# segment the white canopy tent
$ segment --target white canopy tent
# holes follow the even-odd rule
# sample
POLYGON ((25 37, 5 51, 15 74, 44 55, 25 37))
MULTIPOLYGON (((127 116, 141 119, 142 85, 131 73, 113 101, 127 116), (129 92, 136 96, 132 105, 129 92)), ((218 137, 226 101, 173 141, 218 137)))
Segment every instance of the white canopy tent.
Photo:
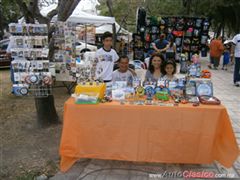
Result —
MULTIPOLYGON (((69 22, 75 23, 78 24, 92 25, 99 26, 107 24, 111 25, 110 26, 115 23, 115 19, 114 17, 100 16, 94 15, 84 12, 80 9, 80 6, 77 6, 70 17, 66 20, 69 22)), ((48 13, 56 8, 57 6, 58 5, 54 4, 48 7, 44 8, 41 10, 41 14, 44 16, 47 16, 48 13)), ((57 20, 57 16, 54 16, 52 20, 52 22, 55 22, 57 20)))
MULTIPOLYGON (((108 24, 101 26, 96 28, 96 34, 102 34, 107 31, 111 32, 112 34, 112 26, 108 24)), ((120 33, 121 34, 125 34, 126 35, 131 33, 129 32, 123 28, 121 28, 120 33)), ((120 28, 120 25, 117 23, 115 23, 116 27, 116 32, 118 32, 120 28)))

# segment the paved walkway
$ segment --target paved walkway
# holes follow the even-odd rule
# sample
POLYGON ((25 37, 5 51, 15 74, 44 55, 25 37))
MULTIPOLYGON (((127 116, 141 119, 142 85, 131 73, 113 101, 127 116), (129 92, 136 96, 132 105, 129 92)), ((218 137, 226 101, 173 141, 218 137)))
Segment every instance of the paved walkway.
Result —
MULTIPOLYGON (((231 177, 238 178, 240 177, 240 156, 232 168, 227 169, 218 164, 217 162, 212 164, 206 165, 184 165, 176 164, 154 163, 137 163, 121 161, 114 161, 87 159, 82 159, 71 168, 68 172, 64 174, 60 172, 55 175, 51 180, 142 180, 161 179, 156 177, 150 174, 158 174, 182 172, 185 170, 197 172, 200 171, 205 171, 218 173, 223 174, 227 174, 231 177)), ((229 67, 229 71, 217 70, 212 70, 213 77, 212 79, 214 86, 214 95, 219 98, 226 107, 230 116, 232 124, 237 140, 239 146, 240 148, 240 87, 233 86, 232 77, 233 71, 232 73, 229 67)), ((202 66, 206 68, 207 58, 202 61, 202 66)))

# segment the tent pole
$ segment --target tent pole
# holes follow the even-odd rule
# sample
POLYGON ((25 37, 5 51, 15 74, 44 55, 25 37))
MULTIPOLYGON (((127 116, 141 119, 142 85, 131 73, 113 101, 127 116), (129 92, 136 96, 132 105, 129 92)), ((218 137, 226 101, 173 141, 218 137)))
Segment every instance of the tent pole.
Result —
POLYGON ((85 49, 87 49, 87 25, 85 23, 85 49))

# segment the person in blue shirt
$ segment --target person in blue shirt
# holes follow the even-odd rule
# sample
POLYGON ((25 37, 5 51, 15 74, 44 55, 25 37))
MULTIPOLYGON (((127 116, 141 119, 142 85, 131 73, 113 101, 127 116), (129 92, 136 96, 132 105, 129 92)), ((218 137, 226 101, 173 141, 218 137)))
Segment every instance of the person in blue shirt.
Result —
POLYGON ((153 49, 158 53, 160 53, 164 55, 165 56, 166 51, 169 47, 169 42, 165 39, 165 35, 163 34, 161 34, 159 39, 158 39, 152 43, 153 49))
POLYGON ((223 59, 223 65, 222 70, 227 70, 228 65, 230 61, 230 46, 227 44, 225 44, 224 46, 225 50, 224 48, 223 59))

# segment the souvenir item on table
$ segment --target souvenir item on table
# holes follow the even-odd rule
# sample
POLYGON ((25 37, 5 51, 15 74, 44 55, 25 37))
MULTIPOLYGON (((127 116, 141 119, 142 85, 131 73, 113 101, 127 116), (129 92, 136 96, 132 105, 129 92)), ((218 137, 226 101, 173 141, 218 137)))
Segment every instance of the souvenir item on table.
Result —
POLYGON ((188 65, 187 58, 185 54, 181 54, 180 61, 180 73, 187 73, 188 69, 188 65))
POLYGON ((155 95, 156 99, 164 101, 168 101, 169 100, 169 96, 168 92, 164 91, 157 91, 155 95))
POLYGON ((185 92, 186 96, 196 96, 196 82, 194 81, 189 81, 186 83, 186 87, 185 92))
POLYGON ((133 99, 133 97, 135 94, 135 89, 132 87, 127 87, 124 89, 125 93, 125 98, 129 100, 132 99, 133 99))
POLYGON ((156 82, 151 80, 152 79, 148 79, 144 81, 143 84, 144 87, 149 86, 155 87, 156 86, 156 82))
POLYGON ((154 96, 155 92, 154 88, 152 86, 148 86, 146 87, 145 88, 145 93, 147 97, 147 100, 152 100, 153 96, 154 96))
POLYGON ((211 81, 197 81, 196 84, 196 95, 199 96, 213 96, 213 86, 211 81))
POLYGON ((162 88, 167 86, 167 84, 165 80, 161 78, 160 78, 157 83, 157 86, 162 88))
POLYGON ((90 82, 85 82, 87 83, 81 83, 76 86, 75 90, 75 94, 79 94, 86 93, 94 93, 99 95, 99 99, 103 99, 104 97, 104 96, 106 89, 106 84, 104 83, 93 82, 91 85, 90 82))
POLYGON ((202 70, 201 78, 202 77, 203 78, 210 79, 211 77, 211 72, 210 71, 205 69, 206 70, 202 70))
POLYGON ((115 89, 117 90, 112 90, 112 99, 118 101, 125 100, 125 93, 124 89, 115 89))
POLYGON ((201 69, 200 64, 193 64, 189 66, 189 75, 193 77, 200 77, 201 75, 201 69))
POLYGON ((183 104, 187 104, 188 102, 188 100, 186 99, 181 99, 181 103, 183 104))
POLYGON ((221 102, 218 98, 211 96, 200 96, 199 99, 202 104, 211 105, 220 105, 221 103, 221 102))
POLYGON ((178 83, 177 87, 180 89, 184 89, 186 82, 186 78, 178 78, 178 83))
POLYGON ((140 86, 139 85, 136 89, 136 95, 140 97, 141 97, 145 95, 145 91, 144 87, 140 86))
POLYGON ((78 104, 98 104, 99 102, 99 98, 98 100, 99 95, 95 93, 83 93, 79 94, 74 94, 71 96, 75 98, 75 103, 78 104))
POLYGON ((141 85, 141 81, 140 78, 138 78, 137 76, 133 78, 133 88, 136 88, 141 85))
POLYGON ((199 103, 199 98, 196 96, 190 96, 192 97, 188 97, 187 101, 188 99, 188 102, 193 103, 199 103))
POLYGON ((176 80, 172 80, 174 81, 167 81, 168 85, 168 88, 171 92, 171 90, 176 88, 178 84, 176 80))

